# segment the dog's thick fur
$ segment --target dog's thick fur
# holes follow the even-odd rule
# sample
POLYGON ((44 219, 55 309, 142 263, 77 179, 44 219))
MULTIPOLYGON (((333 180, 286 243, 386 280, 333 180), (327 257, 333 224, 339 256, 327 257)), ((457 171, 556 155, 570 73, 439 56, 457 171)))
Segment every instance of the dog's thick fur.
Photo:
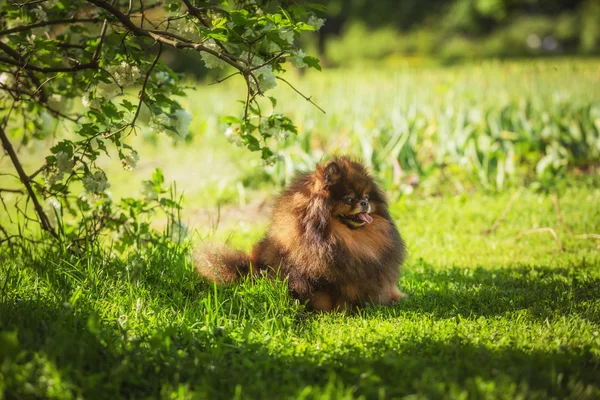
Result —
POLYGON ((299 175, 283 192, 274 206, 270 228, 266 236, 254 246, 250 254, 224 248, 204 247, 195 253, 195 265, 200 274, 213 281, 224 283, 233 281, 243 275, 259 273, 264 270, 271 276, 287 279, 291 293, 314 309, 326 311, 337 309, 348 310, 367 302, 382 304, 389 304, 400 299, 402 295, 397 286, 401 265, 405 256, 405 245, 389 214, 385 196, 361 163, 342 156, 320 166, 312 173, 299 175))

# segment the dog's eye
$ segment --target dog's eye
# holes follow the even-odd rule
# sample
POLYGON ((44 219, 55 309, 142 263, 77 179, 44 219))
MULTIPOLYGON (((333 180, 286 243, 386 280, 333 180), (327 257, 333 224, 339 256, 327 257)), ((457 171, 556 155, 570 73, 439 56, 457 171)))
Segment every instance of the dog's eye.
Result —
POLYGON ((348 196, 344 198, 345 203, 350 204, 348 205, 352 204, 353 200, 353 198, 349 196, 348 196))

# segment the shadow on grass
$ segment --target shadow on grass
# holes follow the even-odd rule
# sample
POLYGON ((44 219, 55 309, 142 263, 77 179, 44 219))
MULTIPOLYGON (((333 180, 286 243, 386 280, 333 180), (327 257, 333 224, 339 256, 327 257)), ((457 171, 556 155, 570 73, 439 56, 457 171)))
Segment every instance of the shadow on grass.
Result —
MULTIPOLYGON (((49 397, 49 382, 61 382, 63 391, 86 398, 119 398, 167 397, 171 391, 189 391, 202 398, 232 398, 239 387, 247 398, 277 398, 324 394, 327 387, 373 398, 382 393, 387 397, 415 394, 438 397, 467 391, 472 397, 485 393, 495 396, 515 397, 524 393, 529 397, 600 396, 597 378, 600 371, 600 360, 590 347, 564 348, 554 351, 527 350, 506 346, 496 348, 475 344, 457 336, 443 339, 428 337, 391 343, 372 339, 359 348, 343 344, 321 352, 311 347, 302 352, 275 342, 275 351, 268 338, 240 338, 240 333, 203 326, 192 321, 193 313, 186 315, 186 324, 163 326, 152 325, 145 333, 127 331, 115 321, 103 321, 93 316, 93 304, 79 303, 75 309, 64 303, 84 278, 87 291, 98 281, 105 288, 97 295, 110 299, 108 288, 117 288, 123 278, 150 292, 157 308, 172 308, 182 313, 183 304, 199 306, 200 301, 212 295, 212 285, 205 283, 190 270, 166 270, 158 264, 125 271, 122 267, 97 266, 97 273, 63 266, 45 271, 41 265, 34 268, 37 274, 44 276, 56 292, 50 301, 6 299, 0 302, 0 331, 18 331, 19 343, 15 352, 0 351, 5 398, 49 397)), ((516 267, 491 269, 458 267, 441 270, 422 264, 406 271, 402 284, 409 297, 394 308, 372 307, 365 311, 364 318, 392 317, 403 313, 428 314, 440 319, 458 316, 495 316, 526 309, 532 317, 541 319, 575 315, 597 323, 600 279, 596 270, 582 268, 516 267)), ((219 297, 232 296, 234 311, 246 307, 261 319, 261 304, 266 297, 263 284, 246 283, 238 289, 220 290, 219 297)), ((264 335, 277 335, 277 329, 294 329, 292 324, 281 324, 279 328, 269 328, 264 335)), ((234 324, 245 320, 223 312, 221 316, 234 324)), ((283 288, 274 292, 285 295, 283 288)), ((290 307, 283 316, 294 312, 290 307)), ((274 313, 268 318, 281 318, 274 313)))
POLYGON ((589 348, 566 348, 554 351, 525 350, 505 346, 493 348, 471 343, 457 336, 441 340, 429 338, 392 343, 382 340, 372 340, 359 347, 345 345, 322 352, 315 350, 300 352, 283 349, 273 351, 262 343, 232 337, 227 330, 211 331, 195 330, 188 325, 174 325, 136 337, 121 328, 117 322, 101 322, 88 315, 64 306, 36 301, 5 301, 0 304, 0 325, 4 331, 18 330, 19 350, 7 358, 7 351, 2 353, 5 398, 21 398, 27 394, 40 397, 48 396, 49 381, 60 382, 65 392, 89 398, 122 398, 164 397, 171 391, 187 391, 203 398, 233 398, 237 387, 247 398, 269 398, 296 397, 307 390, 317 395, 328 386, 373 399, 384 392, 387 397, 420 393, 431 398, 466 391, 471 395, 484 394, 511 397, 522 394, 535 397, 564 396, 594 397, 600 395, 597 379, 600 369, 600 358, 589 348))
POLYGON ((600 310, 598 306, 600 299, 600 275, 597 271, 560 268, 542 266, 530 267, 501 267, 494 269, 455 267, 441 270, 425 265, 406 272, 400 283, 407 295, 407 299, 393 308, 395 312, 427 313, 440 318, 448 318, 458 316, 487 316, 500 315, 520 310, 527 310, 531 316, 541 319, 552 319, 558 316, 575 315, 595 323, 600 323, 600 310))

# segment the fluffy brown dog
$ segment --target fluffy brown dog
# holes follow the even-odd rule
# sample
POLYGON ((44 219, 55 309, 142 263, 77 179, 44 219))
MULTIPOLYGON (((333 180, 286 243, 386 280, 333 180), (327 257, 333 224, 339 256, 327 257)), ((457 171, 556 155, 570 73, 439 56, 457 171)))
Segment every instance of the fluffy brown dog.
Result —
POLYGON ((291 293, 312 308, 325 311, 337 309, 348 310, 366 302, 381 304, 389 304, 400 299, 402 295, 397 286, 400 266, 405 256, 405 246, 389 214, 385 195, 376 184, 363 165, 343 156, 321 165, 312 173, 299 175, 281 195, 274 207, 270 229, 266 236, 254 246, 250 255, 227 249, 199 250, 195 256, 195 265, 199 272, 208 279, 222 283, 232 281, 243 275, 265 271, 271 276, 276 276, 287 280, 291 293))

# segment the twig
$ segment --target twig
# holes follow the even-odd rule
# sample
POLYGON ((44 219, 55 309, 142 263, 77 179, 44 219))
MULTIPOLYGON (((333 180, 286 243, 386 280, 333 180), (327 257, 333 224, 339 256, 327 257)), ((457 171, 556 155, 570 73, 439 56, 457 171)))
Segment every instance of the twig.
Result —
POLYGON ((582 239, 595 239, 600 240, 600 234, 580 234, 578 235, 574 235, 575 238, 582 239))
POLYGON ((92 57, 92 59, 91 63, 97 65, 99 59, 102 46, 106 33, 108 25, 108 20, 104 19, 103 25, 101 29, 100 39, 92 57))
MULTIPOLYGON (((39 88, 33 93, 35 94, 40 91, 40 99, 43 103, 47 101, 47 97, 46 93, 42 89, 43 84, 41 84, 39 79, 35 75, 32 71, 25 71, 27 75, 33 84, 39 88)), ((6 44, 0 41, 0 49, 4 50, 5 53, 11 57, 16 61, 21 61, 22 55, 18 52, 6 44)))
POLYGON ((225 77, 220 79, 216 79, 216 80, 208 84, 210 85, 219 84, 236 75, 240 74, 239 70, 225 77))
POLYGON ((539 228, 531 229, 520 233, 513 239, 517 240, 526 235, 545 232, 549 232, 554 238, 558 246, 561 251, 564 251, 564 248, 558 236, 554 230, 552 228, 548 227, 542 227, 544 228, 539 228))
POLYGON ((41 67, 24 63, 19 62, 9 58, 4 57, 0 57, 0 63, 10 64, 16 66, 25 70, 29 70, 33 71, 46 73, 65 72, 75 72, 86 69, 93 69, 98 67, 96 62, 80 64, 74 66, 68 67, 41 67))
POLYGON ((23 194, 24 194, 24 191, 20 189, 14 189, 4 188, 0 188, 0 192, 16 193, 23 194))
POLYGON ((513 194, 513 195, 509 201, 509 202, 503 211, 500 217, 494 222, 492 226, 488 228, 481 231, 480 234, 483 235, 487 235, 497 230, 500 224, 501 223, 505 220, 515 200, 519 197, 520 193, 520 189, 513 194))
POLYGON ((327 112, 320 107, 314 102, 312 101, 310 97, 307 97, 302 93, 295 88, 290 82, 279 76, 276 77, 276 78, 284 82, 290 86, 293 90, 306 100, 312 104, 324 114, 327 112))
POLYGON ((141 89, 139 95, 139 102, 134 117, 131 122, 131 125, 134 125, 139 115, 145 97, 145 93, 148 82, 152 72, 159 60, 162 53, 162 43, 159 43, 158 51, 150 67, 146 73, 144 81, 141 89))
POLYGON ((27 175, 24 170, 8 138, 4 129, 0 128, 0 139, 5 150, 8 154, 18 174, 21 181, 25 187, 34 206, 35 211, 38 215, 40 224, 42 228, 50 233, 54 238, 58 239, 59 237, 52 227, 34 192, 27 175))
POLYGON ((285 51, 283 51, 278 54, 272 57, 266 61, 261 64, 251 67, 247 69, 247 72, 251 72, 252 71, 257 70, 267 65, 276 60, 282 56, 287 52, 285 51))
POLYGON ((557 216, 557 220, 560 226, 561 226, 567 231, 569 235, 577 239, 595 239, 600 240, 600 234, 593 234, 595 233, 587 234, 589 233, 581 234, 575 234, 564 222, 561 211, 559 200, 557 193, 552 198, 555 207, 555 211, 557 216))
POLYGON ((573 231, 567 226, 565 224, 562 217, 561 209, 560 207, 558 194, 554 194, 554 196, 552 196, 552 200, 554 204, 555 210, 555 212, 557 216, 557 220, 560 226, 564 228, 569 234, 573 235, 573 231))
POLYGON ((58 25, 80 23, 97 23, 102 19, 97 17, 95 18, 76 18, 62 19, 50 20, 36 23, 28 25, 24 25, 0 31, 0 37, 10 34, 19 32, 28 31, 34 28, 47 26, 54 25, 58 25))
POLYGON ((45 162, 40 168, 30 175, 29 174, 28 180, 31 181, 40 173, 45 169, 46 169, 47 165, 45 162))

